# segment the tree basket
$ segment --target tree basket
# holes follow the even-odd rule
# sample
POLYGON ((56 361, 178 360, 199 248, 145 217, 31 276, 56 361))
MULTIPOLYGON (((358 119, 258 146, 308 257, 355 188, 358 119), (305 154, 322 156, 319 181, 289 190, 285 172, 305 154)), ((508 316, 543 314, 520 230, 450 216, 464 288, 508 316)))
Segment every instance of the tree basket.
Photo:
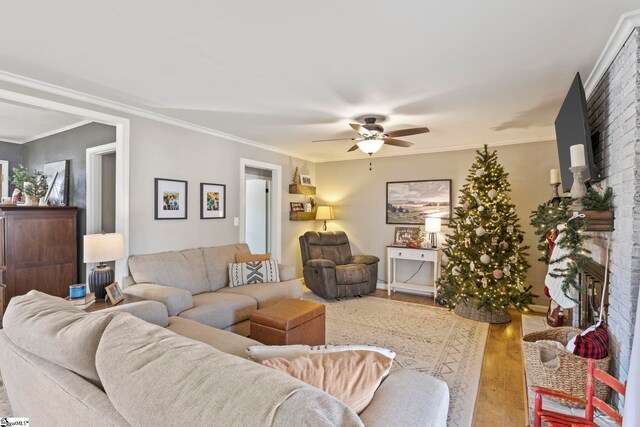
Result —
POLYGON ((511 316, 507 308, 501 309, 489 310, 485 308, 478 308, 478 303, 476 299, 472 298, 467 301, 457 304, 454 311, 459 316, 473 320, 494 324, 509 323, 511 320, 511 316))
MULTIPOLYGON (((581 357, 550 345, 536 342, 540 340, 552 340, 560 342, 565 346, 571 338, 582 332, 579 328, 568 327, 558 327, 525 335, 522 340, 523 353, 525 362, 525 370, 528 387, 535 386, 543 387, 585 399, 587 376, 587 358, 581 357)), ((600 381, 595 381, 595 396, 605 402, 610 396, 610 388, 600 381)), ((544 397, 564 405, 575 408, 584 408, 586 404, 549 396, 544 397)), ((611 359, 609 355, 603 359, 595 360, 596 368, 608 373, 610 369, 611 359)))

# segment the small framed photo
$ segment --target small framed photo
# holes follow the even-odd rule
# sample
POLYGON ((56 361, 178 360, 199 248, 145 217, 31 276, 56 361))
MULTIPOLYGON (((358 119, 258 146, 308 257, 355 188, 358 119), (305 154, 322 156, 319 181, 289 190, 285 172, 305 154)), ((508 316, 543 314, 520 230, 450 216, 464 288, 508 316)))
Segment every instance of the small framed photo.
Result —
POLYGON ((300 202, 290 202, 290 208, 291 212, 303 212, 305 211, 304 207, 304 203, 300 202))
POLYGON ((417 242, 420 238, 420 227, 395 227, 394 241, 393 246, 406 246, 410 242, 417 242))
POLYGON ((301 184, 304 185, 311 186, 312 184, 311 176, 309 175, 300 175, 301 184))
POLYGON ((124 300, 124 297, 122 291, 119 286, 117 282, 115 282, 105 287, 105 290, 110 301, 112 305, 115 305, 119 303, 124 300))
POLYGON ((187 204, 188 190, 187 181, 170 179, 155 178, 155 220, 176 219, 187 219, 187 204))
POLYGON ((226 217, 226 185, 209 183, 200 183, 200 190, 201 201, 200 218, 202 219, 218 219, 226 217))

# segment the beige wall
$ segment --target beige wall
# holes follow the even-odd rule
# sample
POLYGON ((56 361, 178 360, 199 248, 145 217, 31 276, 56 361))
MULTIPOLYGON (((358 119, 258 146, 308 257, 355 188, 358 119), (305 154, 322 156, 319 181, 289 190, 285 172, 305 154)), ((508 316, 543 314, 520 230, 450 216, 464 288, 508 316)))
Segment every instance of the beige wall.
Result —
MULTIPOLYGON (((336 219, 329 222, 328 230, 343 230, 348 233, 354 253, 364 253, 376 255, 382 259, 379 271, 379 280, 386 280, 386 265, 385 246, 392 242, 395 225, 385 224, 386 182, 393 181, 440 179, 452 179, 454 204, 456 204, 460 188, 464 183, 470 167, 475 157, 475 149, 451 152, 382 158, 373 156, 373 170, 369 171, 369 160, 360 160, 320 163, 316 165, 318 196, 319 202, 333 205, 336 219)), ((525 243, 531 246, 529 260, 532 265, 526 282, 534 286, 534 293, 542 295, 546 266, 537 260, 537 241, 529 222, 529 215, 538 205, 548 199, 551 193, 549 182, 549 169, 559 167, 555 141, 540 142, 497 147, 499 161, 510 175, 509 179, 512 187, 511 195, 525 233, 525 243)), ((548 299, 541 297, 536 304, 546 304, 548 299)), ((415 270, 415 265, 408 273, 407 279, 415 270)), ((439 243, 444 239, 440 236, 439 243)))

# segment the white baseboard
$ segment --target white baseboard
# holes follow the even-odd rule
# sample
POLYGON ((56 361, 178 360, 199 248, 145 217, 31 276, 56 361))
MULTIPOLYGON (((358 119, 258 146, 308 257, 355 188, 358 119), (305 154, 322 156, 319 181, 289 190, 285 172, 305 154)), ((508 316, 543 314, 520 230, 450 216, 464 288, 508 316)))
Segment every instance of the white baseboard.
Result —
MULTIPOLYGON (((399 290, 393 292, 399 292, 409 294, 418 295, 429 296, 433 296, 433 293, 430 291, 425 291, 409 289, 397 289, 399 290)), ((383 281, 378 280, 377 284, 376 289, 387 290, 387 283, 383 281)))

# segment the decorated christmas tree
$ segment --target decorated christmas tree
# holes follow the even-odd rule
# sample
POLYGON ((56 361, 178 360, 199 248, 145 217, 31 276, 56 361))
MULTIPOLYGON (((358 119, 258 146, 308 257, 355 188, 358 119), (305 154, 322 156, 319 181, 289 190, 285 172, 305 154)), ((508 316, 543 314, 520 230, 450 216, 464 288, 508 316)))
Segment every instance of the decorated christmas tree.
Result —
POLYGON ((498 161, 496 151, 489 152, 486 145, 477 154, 459 198, 459 206, 455 208, 455 217, 449 226, 454 230, 447 238, 444 246, 442 260, 442 276, 438 288, 441 297, 449 308, 453 308, 460 304, 473 304, 477 302, 477 308, 489 312, 513 307, 519 310, 525 309, 532 301, 531 286, 525 287, 524 280, 529 265, 525 258, 527 246, 522 245, 523 235, 515 209, 509 198, 510 185, 507 179, 508 175, 498 161))

